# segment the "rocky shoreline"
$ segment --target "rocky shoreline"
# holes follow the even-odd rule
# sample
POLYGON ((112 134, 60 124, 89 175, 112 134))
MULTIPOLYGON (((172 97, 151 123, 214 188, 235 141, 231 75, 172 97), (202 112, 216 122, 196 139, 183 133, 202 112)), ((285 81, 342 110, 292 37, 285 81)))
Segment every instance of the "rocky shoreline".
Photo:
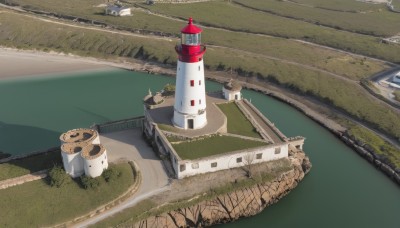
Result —
POLYGON ((166 228, 191 227, 205 227, 218 224, 231 222, 243 217, 249 217, 257 214, 269 206, 277 202, 283 197, 290 193, 311 169, 311 164, 308 158, 302 150, 295 152, 291 152, 289 156, 293 169, 282 174, 271 181, 244 188, 220 195, 212 199, 203 201, 191 206, 185 208, 181 208, 150 217, 134 224, 123 224, 137 228, 151 228, 162 227, 166 228))

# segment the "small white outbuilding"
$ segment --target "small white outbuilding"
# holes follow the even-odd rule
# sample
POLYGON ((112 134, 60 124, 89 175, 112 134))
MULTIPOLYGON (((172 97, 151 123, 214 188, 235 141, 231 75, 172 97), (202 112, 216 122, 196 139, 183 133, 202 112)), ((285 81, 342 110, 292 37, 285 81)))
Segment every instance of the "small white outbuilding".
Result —
POLYGON ((236 81, 231 79, 230 81, 224 84, 223 89, 223 95, 225 99, 229 101, 236 100, 241 100, 242 97, 241 92, 242 86, 236 81))
POLYGON ((67 173, 74 178, 80 176, 84 174, 91 177, 96 177, 101 175, 104 169, 108 169, 108 165, 107 154, 105 148, 100 144, 100 140, 98 132, 91 129, 87 129, 82 128, 78 129, 74 129, 62 134, 60 137, 61 145, 61 154, 64 168, 67 173))
POLYGON ((106 15, 121 16, 130 16, 131 14, 131 8, 127 7, 120 6, 116 5, 108 5, 107 7, 106 5, 105 13, 106 15))

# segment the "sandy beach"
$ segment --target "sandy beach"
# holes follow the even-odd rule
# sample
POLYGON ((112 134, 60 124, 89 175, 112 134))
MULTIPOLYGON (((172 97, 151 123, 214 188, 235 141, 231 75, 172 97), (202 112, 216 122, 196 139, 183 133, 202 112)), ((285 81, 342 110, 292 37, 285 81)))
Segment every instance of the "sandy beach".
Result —
POLYGON ((107 61, 107 60, 63 54, 61 53, 33 51, 29 50, 22 50, 0 47, 0 79, 20 77, 23 76, 27 76, 68 73, 91 71, 99 71, 110 70, 119 68, 150 73, 157 73, 171 75, 175 73, 172 69, 161 67, 156 64, 142 62, 138 60, 133 60, 128 61, 121 59, 107 61))
POLYGON ((103 70, 112 69, 112 67, 98 61, 88 58, 84 58, 50 53, 30 51, 21 51, 14 49, 0 48, 0 79, 17 77, 22 76, 54 74, 72 72, 76 72, 98 70, 103 70))

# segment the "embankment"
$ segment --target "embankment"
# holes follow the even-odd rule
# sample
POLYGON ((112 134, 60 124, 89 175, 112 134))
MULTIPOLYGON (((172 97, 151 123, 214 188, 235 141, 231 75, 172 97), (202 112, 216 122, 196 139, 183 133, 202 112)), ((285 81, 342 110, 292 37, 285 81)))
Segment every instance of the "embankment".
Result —
POLYGON ((150 217, 134 224, 123 224, 138 228, 163 227, 167 228, 182 227, 201 227, 210 226, 216 224, 231 222, 243 217, 247 217, 255 215, 261 212, 262 210, 278 201, 296 187, 297 185, 311 169, 311 164, 307 156, 301 151, 296 152, 291 152, 289 158, 294 168, 282 174, 276 178, 266 183, 261 183, 240 189, 224 194, 218 196, 212 199, 206 200, 185 208, 181 208, 150 217))
MULTIPOLYGON (((316 112, 312 110, 304 104, 285 95, 284 93, 274 92, 264 87, 258 86, 251 83, 244 83, 243 88, 251 90, 265 94, 285 103, 286 103, 300 111, 323 127, 327 129, 350 147, 360 155, 384 173, 396 183, 400 185, 400 170, 398 169, 392 164, 374 151, 373 149, 366 144, 361 142, 355 138, 348 135, 345 127, 342 126, 321 113, 316 112)), ((212 76, 207 78, 207 79, 215 81, 221 83, 227 82, 231 78, 215 77, 212 76)))

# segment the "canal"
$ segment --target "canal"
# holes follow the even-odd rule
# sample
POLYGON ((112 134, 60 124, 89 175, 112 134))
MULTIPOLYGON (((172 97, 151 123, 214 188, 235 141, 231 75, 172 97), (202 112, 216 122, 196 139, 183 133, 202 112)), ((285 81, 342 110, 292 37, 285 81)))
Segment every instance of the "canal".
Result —
MULTIPOLYGON (((230 224, 217 226, 226 228, 249 227, 399 227, 398 216, 400 209, 400 188, 326 130, 290 106, 259 93, 246 90, 242 93, 288 136, 302 135, 306 137, 304 149, 310 158, 313 166, 310 172, 294 191, 284 198, 279 203, 268 208, 259 215, 230 224)), ((147 94, 149 89, 153 92, 159 91, 167 83, 174 83, 174 78, 130 72, 122 70, 50 77, 27 77, 15 79, 5 79, 0 81, 0 151, 12 154, 20 154, 48 148, 59 144, 58 138, 61 133, 72 128, 88 127, 92 124, 132 117, 143 114, 142 98, 147 94)), ((208 91, 218 90, 222 87, 218 83, 207 82, 206 87, 208 91)))

